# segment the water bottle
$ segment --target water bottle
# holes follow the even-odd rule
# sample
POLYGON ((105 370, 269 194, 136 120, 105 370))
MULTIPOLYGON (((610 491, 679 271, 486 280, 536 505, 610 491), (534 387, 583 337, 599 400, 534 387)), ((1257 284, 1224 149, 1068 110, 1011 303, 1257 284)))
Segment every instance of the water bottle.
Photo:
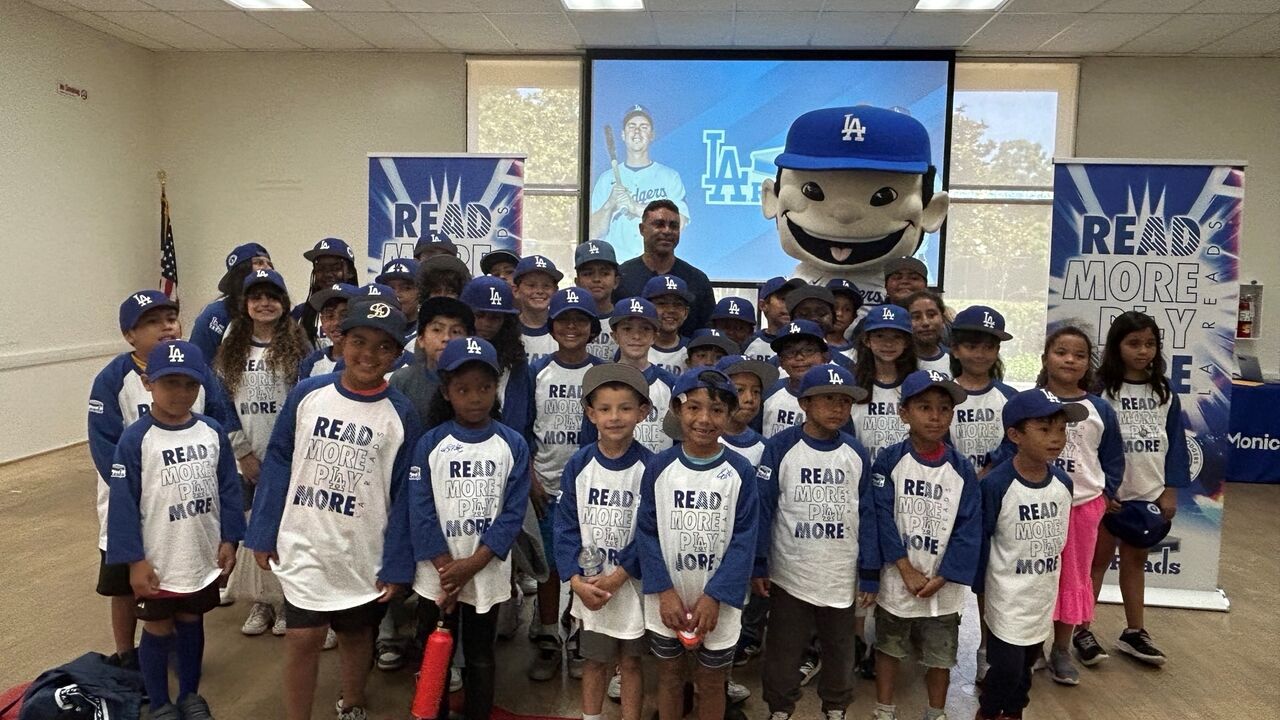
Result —
MULTIPOLYGON (((695 650, 700 646, 702 639, 701 635, 695 630, 680 630, 677 634, 679 639, 687 650, 691 651, 695 650)), ((692 613, 686 613, 686 620, 693 620, 692 613)))
POLYGON ((582 570, 582 577, 589 578, 602 574, 604 567, 606 555, 604 551, 593 544, 590 544, 583 547, 578 554, 577 561, 582 570))

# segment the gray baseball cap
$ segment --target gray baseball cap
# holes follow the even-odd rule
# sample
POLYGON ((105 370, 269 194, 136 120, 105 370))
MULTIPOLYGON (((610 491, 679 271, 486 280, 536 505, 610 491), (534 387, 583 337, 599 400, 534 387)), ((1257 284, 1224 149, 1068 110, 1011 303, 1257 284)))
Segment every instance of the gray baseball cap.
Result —
POLYGON ((622 383, 633 389, 648 403, 650 402, 649 393, 649 385, 642 372, 632 366, 615 363, 607 363, 594 366, 588 370, 583 379, 582 388, 581 403, 585 408, 588 404, 587 400, 591 393, 603 385, 610 383, 622 383))

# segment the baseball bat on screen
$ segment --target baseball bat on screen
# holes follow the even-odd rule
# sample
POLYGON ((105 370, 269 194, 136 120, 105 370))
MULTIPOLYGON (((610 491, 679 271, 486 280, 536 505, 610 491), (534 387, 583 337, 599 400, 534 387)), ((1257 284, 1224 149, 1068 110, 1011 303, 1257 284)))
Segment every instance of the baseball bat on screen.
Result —
POLYGON ((611 162, 611 166, 615 181, 618 186, 622 187, 624 186, 621 178, 617 156, 616 143, 611 125, 605 124, 604 129, 607 151, 611 162))

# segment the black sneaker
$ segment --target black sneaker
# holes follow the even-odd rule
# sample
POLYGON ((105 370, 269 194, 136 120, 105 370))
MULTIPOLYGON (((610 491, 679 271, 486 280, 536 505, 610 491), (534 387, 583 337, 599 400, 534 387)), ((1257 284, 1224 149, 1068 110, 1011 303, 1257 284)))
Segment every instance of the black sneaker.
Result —
POLYGON ((1152 644, 1150 636, 1145 629, 1122 632, 1115 648, 1141 661, 1154 666, 1161 666, 1165 664, 1166 658, 1164 654, 1152 644))
POLYGON ((177 704, 182 716, 183 720, 213 720, 209 707, 205 699, 198 694, 192 693, 181 697, 177 704))
POLYGON ((868 645, 859 637, 855 636, 855 661, 859 675, 865 679, 875 679, 876 675, 875 666, 875 655, 874 648, 868 645))
POLYGON ((1090 630, 1082 628, 1076 630, 1073 635, 1072 642, 1081 663, 1086 666, 1093 666, 1110 657, 1098 642, 1095 636, 1090 630))

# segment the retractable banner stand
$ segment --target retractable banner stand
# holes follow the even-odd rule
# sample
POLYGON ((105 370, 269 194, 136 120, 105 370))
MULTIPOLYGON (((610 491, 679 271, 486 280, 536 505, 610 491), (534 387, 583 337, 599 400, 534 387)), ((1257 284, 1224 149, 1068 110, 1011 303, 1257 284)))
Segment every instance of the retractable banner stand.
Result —
MULTIPOLYGON (((1228 431, 1238 289, 1237 280, 1238 244, 1244 189, 1244 162, 1056 159, 1048 305, 1049 331, 1068 323, 1092 335, 1100 350, 1113 319, 1123 311, 1136 310, 1152 316, 1160 326, 1170 380, 1184 411, 1192 486, 1181 492, 1170 536, 1151 550, 1146 563, 1146 604, 1227 611, 1229 604, 1218 584, 1224 482, 1230 454, 1228 431)), ((1117 560, 1113 560, 1102 595, 1103 602, 1118 602, 1117 560)), ((1119 408, 1117 414, 1142 413, 1150 410, 1119 408)), ((1142 417, 1130 417, 1130 425, 1141 425, 1142 417)), ((1148 442, 1139 437, 1126 437, 1125 442, 1148 442)))
POLYGON ((459 257, 478 276, 480 259, 485 253, 498 249, 510 249, 518 254, 521 248, 524 175, 524 156, 508 155, 456 154, 370 153, 369 160, 368 278, 377 275, 385 262, 402 257, 412 257, 418 238, 441 232, 457 245, 459 257))

